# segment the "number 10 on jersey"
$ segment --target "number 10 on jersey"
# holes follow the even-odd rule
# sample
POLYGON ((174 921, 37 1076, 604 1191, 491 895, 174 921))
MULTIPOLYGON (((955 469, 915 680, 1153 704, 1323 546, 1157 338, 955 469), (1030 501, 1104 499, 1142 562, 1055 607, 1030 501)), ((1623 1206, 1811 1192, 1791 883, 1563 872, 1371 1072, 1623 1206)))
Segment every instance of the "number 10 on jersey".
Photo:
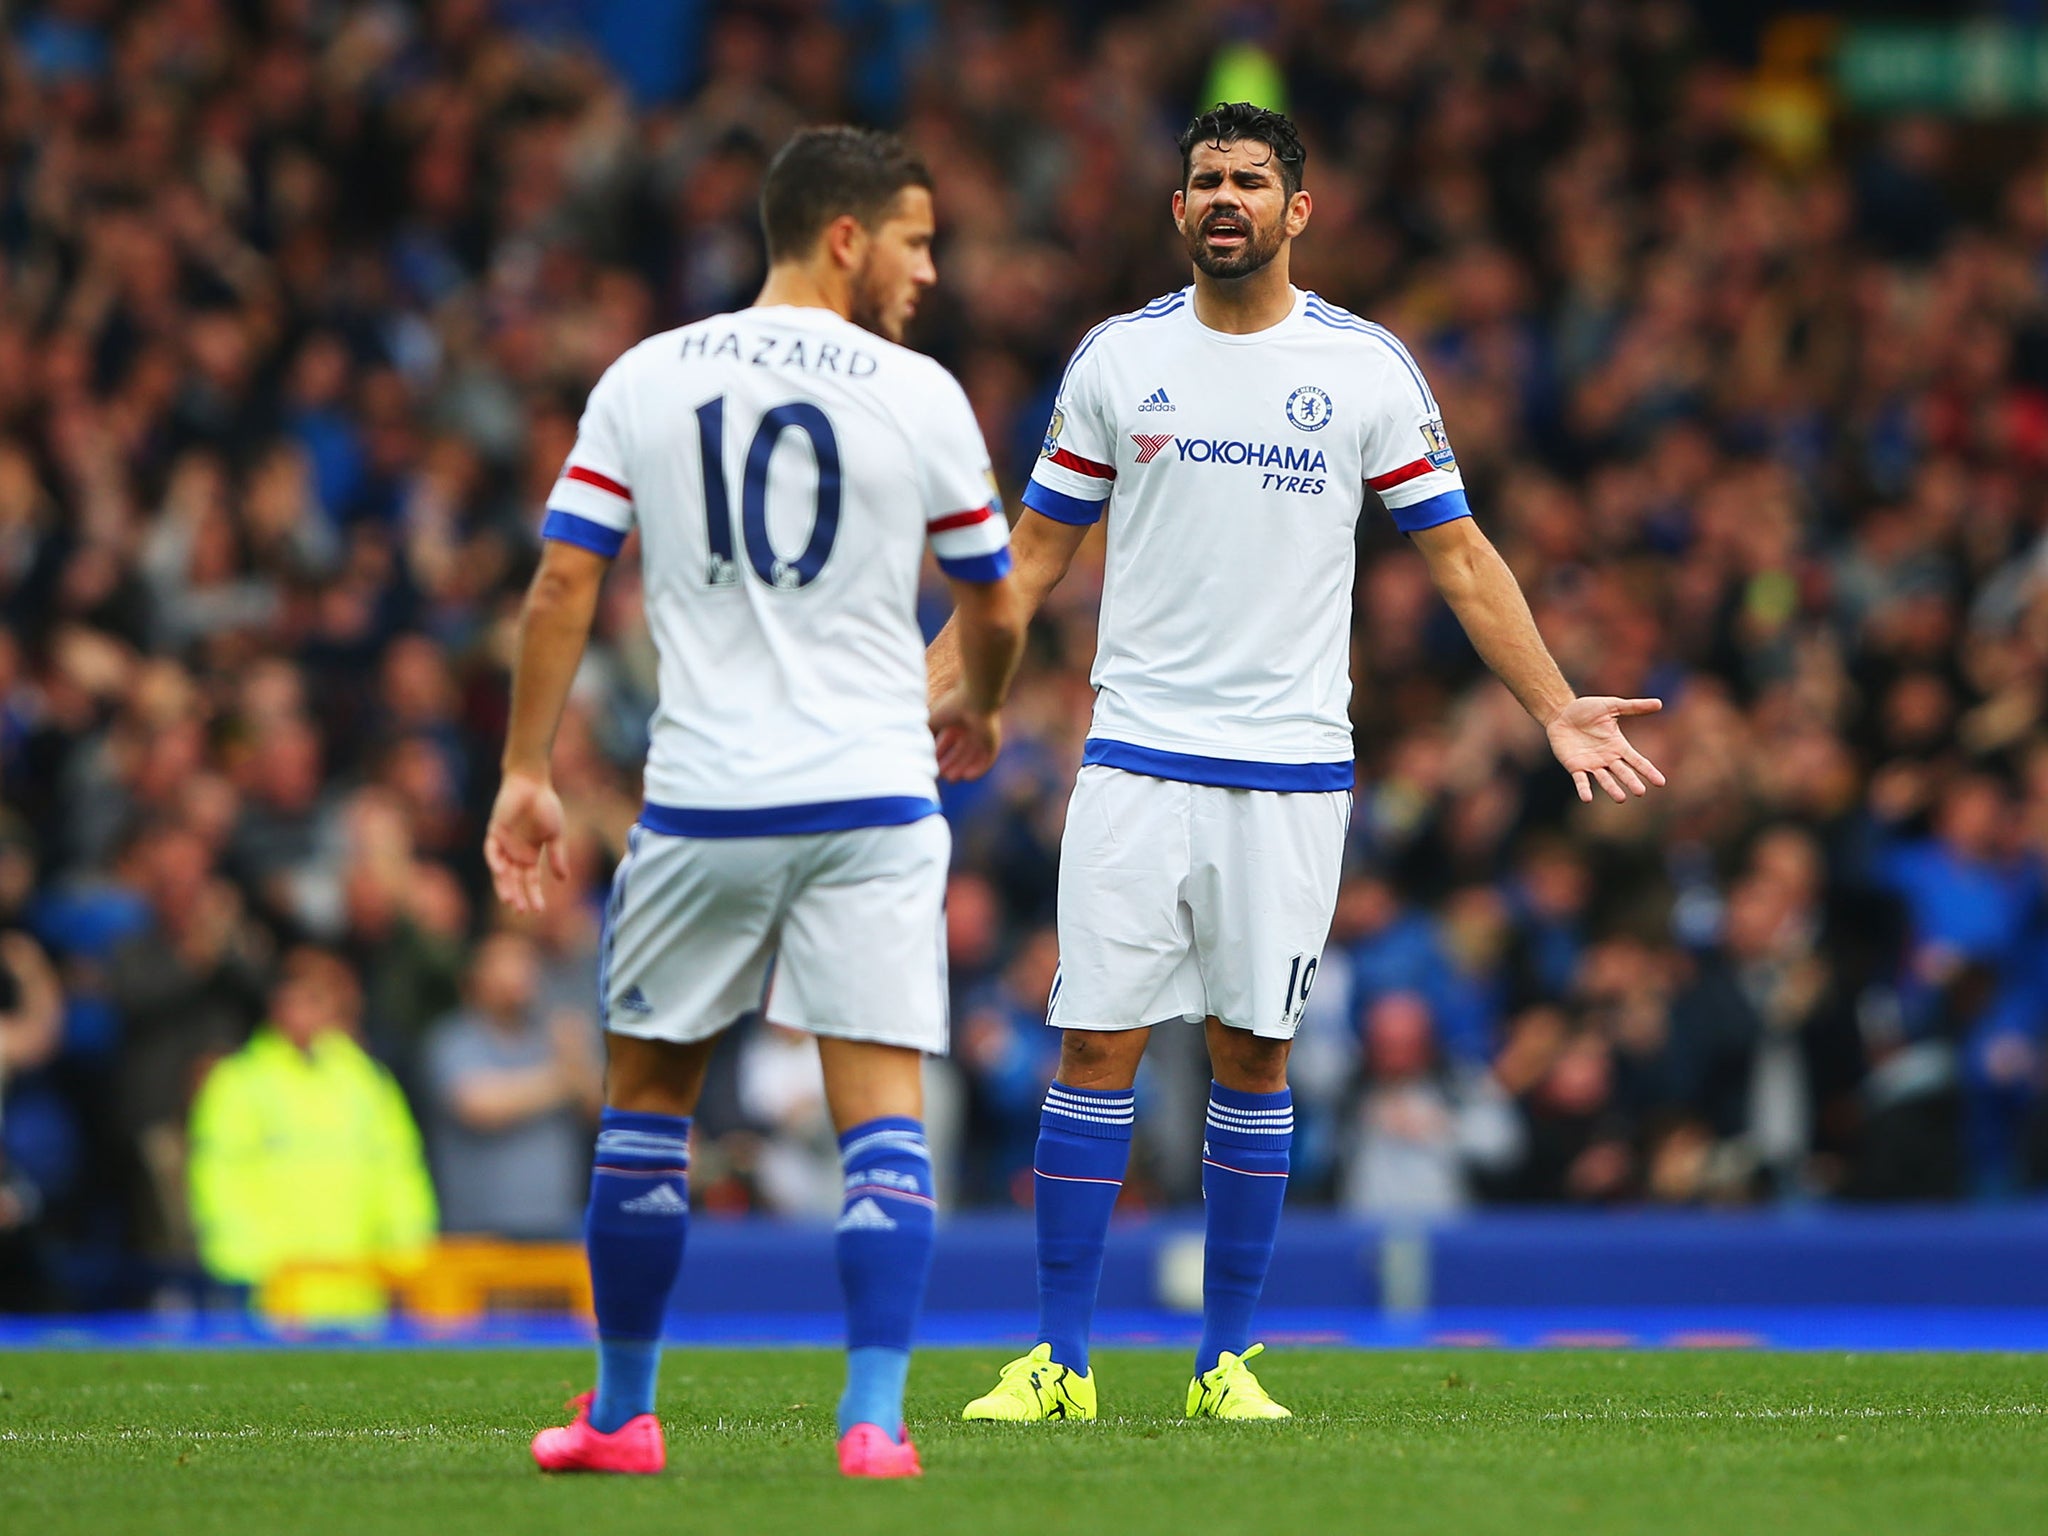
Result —
MULTIPOLYGON (((830 419, 815 404, 793 401, 766 411, 754 432, 746 456, 741 494, 739 543, 743 543, 748 564, 765 584, 779 590, 799 590, 814 582, 831 553, 838 528, 841 499, 841 464, 838 444, 830 419), (784 432, 795 429, 808 439, 816 465, 816 487, 809 531, 802 551, 790 560, 778 555, 769 538, 767 500, 770 463, 784 432)), ((720 395, 697 408, 709 553, 705 582, 712 587, 735 587, 741 578, 723 455, 726 398, 720 395)))

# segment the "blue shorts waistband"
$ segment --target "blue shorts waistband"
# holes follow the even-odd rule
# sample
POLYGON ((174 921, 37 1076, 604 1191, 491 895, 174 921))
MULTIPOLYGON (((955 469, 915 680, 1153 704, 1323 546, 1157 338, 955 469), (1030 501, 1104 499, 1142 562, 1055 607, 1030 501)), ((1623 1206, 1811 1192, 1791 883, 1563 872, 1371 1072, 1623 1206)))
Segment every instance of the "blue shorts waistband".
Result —
POLYGON ((660 835, 699 838, 732 838, 807 834, 909 824, 940 812, 937 801, 927 796, 886 796, 861 799, 738 809, 674 807, 645 801, 639 823, 660 835))
POLYGON ((1355 782, 1355 763, 1351 760, 1317 763, 1278 763, 1211 757, 1146 748, 1104 738, 1088 738, 1084 746, 1084 765, 1098 765, 1162 779, 1218 787, 1285 792, 1351 792, 1355 782))

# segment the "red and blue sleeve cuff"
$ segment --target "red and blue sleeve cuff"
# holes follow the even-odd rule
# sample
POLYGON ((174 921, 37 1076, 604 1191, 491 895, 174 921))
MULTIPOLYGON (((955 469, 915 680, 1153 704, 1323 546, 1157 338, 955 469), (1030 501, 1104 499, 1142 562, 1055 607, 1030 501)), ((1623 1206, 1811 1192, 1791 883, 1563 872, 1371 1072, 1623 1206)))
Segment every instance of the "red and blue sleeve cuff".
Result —
POLYGON ((1389 512, 1397 527, 1404 533, 1413 533, 1471 515, 1465 491, 1461 489, 1453 489, 1422 501, 1401 508, 1389 508, 1389 512))
POLYGON ((1006 546, 989 553, 973 556, 949 558, 941 555, 938 562, 943 572, 953 580, 976 583, 992 583, 1005 577, 1012 569, 1013 561, 1010 549, 1006 546))
POLYGON ((566 543, 589 550, 606 558, 615 558, 624 544, 627 532, 566 511, 551 509, 547 513, 541 529, 541 539, 566 543))
POLYGON ((1021 497, 1022 503, 1028 508, 1055 521, 1080 526, 1092 525, 1101 518, 1107 500, 1091 501, 1057 491, 1034 479, 1028 483, 1021 497))

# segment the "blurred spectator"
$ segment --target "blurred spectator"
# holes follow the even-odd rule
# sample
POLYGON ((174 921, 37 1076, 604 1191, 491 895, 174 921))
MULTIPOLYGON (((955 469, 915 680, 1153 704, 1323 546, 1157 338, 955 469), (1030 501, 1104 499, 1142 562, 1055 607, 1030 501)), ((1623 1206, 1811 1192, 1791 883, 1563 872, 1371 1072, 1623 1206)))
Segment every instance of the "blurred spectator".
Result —
POLYGON ((265 934, 247 921, 239 889, 213 872, 212 852, 198 835, 176 825, 144 828, 122 862, 151 912, 151 925, 119 945, 111 957, 106 982, 122 1028, 118 1063, 119 1123, 144 1173, 140 1235, 145 1248, 163 1257, 189 1261, 194 1250, 186 1203, 186 1129, 198 1085, 216 1061, 243 1044, 263 1012, 268 954, 265 934))
MULTIPOLYGON (((549 1016, 571 1013, 581 1016, 592 1039, 599 1038, 596 1016, 600 957, 600 914, 594 901, 570 899, 552 900, 529 924, 537 966, 537 1006, 549 1016)), ((564 856, 570 869, 569 892, 602 890, 604 885, 604 852, 597 838, 585 827, 565 838, 564 856)))
POLYGON ((1514 931, 1512 956, 1509 962, 1509 1007, 1519 1008, 1568 993, 1580 966, 1586 945, 1586 925, 1592 892, 1592 876, 1582 852, 1564 840, 1553 836, 1533 840, 1523 851, 1509 897, 1514 931))
POLYGON ((11 1079, 35 1070, 53 1057, 61 1041, 63 997, 62 987, 47 955, 32 936, 19 930, 0 931, 0 1096, 11 1079))
POLYGON ((1639 1173, 1634 1123, 1616 1092, 1617 1058, 1611 1037, 1593 1020, 1574 1021, 1560 1009, 1542 1006, 1518 1017, 1494 1070, 1502 1086, 1517 1100, 1528 1131, 1527 1153, 1501 1180, 1501 1192, 1511 1200, 1605 1204, 1637 1192, 1639 1173))
MULTIPOLYGON (((1362 1017, 1379 998, 1404 991, 1441 1001, 1451 971, 1436 922, 1427 911, 1405 905, 1392 880, 1377 872, 1345 880, 1340 890, 1334 930, 1349 937, 1348 974, 1353 990, 1353 1017, 1362 1017)), ((1451 1046, 1482 1057, 1489 1043, 1482 1038, 1457 1042, 1451 1046)))
POLYGON ((811 1035, 762 1020, 742 1029, 737 1066, 737 1095, 740 1112, 759 1135, 750 1157, 755 1194, 763 1210, 780 1214, 824 1218, 840 1208, 842 1186, 837 1141, 825 1102, 823 1073, 811 1035))
POLYGON ((1044 1092, 1058 1065, 1059 1035, 1044 1026, 1059 964, 1057 933, 1049 926, 1029 930, 996 980, 971 997, 954 1029, 954 1055, 969 1081, 968 1120, 969 1154, 963 1193, 970 1201, 1028 1206, 1031 1198, 1031 1174, 1044 1092))
POLYGON ((586 1191, 589 1144, 602 1098, 598 1037, 586 1012, 546 1012, 540 1004, 538 960, 530 939, 504 930, 482 940, 469 971, 466 1008, 434 1025, 425 1042, 428 1130, 444 1230, 531 1239, 566 1239, 579 1229, 586 1191))
MULTIPOLYGON (((2005 785, 1986 773, 1965 773, 1937 791, 1931 836, 1919 839, 1881 838, 1872 864, 1876 881, 1899 898, 1906 911, 1911 935, 1903 991, 1910 1026, 1922 1034, 1942 1032, 1956 1023, 1952 1008, 1959 994, 1972 998, 1967 1036, 1954 1039, 1965 1102, 1966 1151, 1971 1181, 1988 1193, 2004 1193, 2014 1182, 2016 1155, 2038 1072, 2035 1047, 2048 1006, 2048 967, 2039 959, 2048 877, 2041 853, 2022 842, 2005 785)), ((1873 790, 1879 816, 1902 809, 1915 784, 1908 768, 1896 767, 1873 790)))
POLYGON ((37 1070, 55 1054, 61 1039, 63 996, 57 976, 40 944, 21 930, 0 930, 0 1310, 30 1310, 43 1302, 44 1275, 32 1234, 44 1207, 42 1193, 27 1172, 15 1166, 8 1153, 7 1094, 11 1079, 37 1070))
POLYGON ((345 843, 339 875, 343 948, 362 976, 367 1000, 367 1034, 374 1047, 409 1083, 414 1076, 420 1042, 430 1023, 458 1005, 470 902, 448 867, 416 856, 410 824, 400 803, 381 789, 363 789, 350 799, 343 813, 345 843))
POLYGON ((1861 1074, 1860 1045, 1827 961, 1819 951, 1817 868, 1810 839, 1788 830, 1760 843, 1749 867, 1726 899, 1721 947, 1701 958, 1690 980, 1671 1001, 1666 1086, 1671 1105, 1689 1117, 1686 1132, 1652 1153, 1651 1185, 1660 1199, 1744 1199, 1754 1179, 1761 1194, 1798 1195, 1828 1192, 1841 1183, 1837 1145, 1845 1103, 1861 1074))
POLYGON ((1427 1003, 1413 993, 1389 993, 1373 1002, 1364 1021, 1367 1086, 1359 1105, 1355 1137, 1344 1174, 1341 1202, 1346 1209, 1365 1214, 1443 1215, 1462 1210, 1475 1200, 1475 1175, 1498 1175, 1512 1166, 1521 1153, 1524 1138, 1518 1111, 1485 1068, 1438 1060, 1427 1003))
POLYGON ((361 992, 346 965, 331 952, 303 947, 286 954, 265 1023, 246 1045, 216 1066, 202 1087, 192 1111, 190 1173, 192 1210, 201 1259, 215 1280, 258 1289, 291 1264, 334 1266, 299 1291, 302 1315, 336 1322, 381 1314, 383 1289, 363 1271, 370 1265, 404 1262, 424 1248, 435 1230, 435 1199, 416 1127, 394 1079, 363 1052, 358 1040, 361 992))
MULTIPOLYGON (((2008 795, 1996 777, 1977 773, 1962 775, 1940 792, 1931 837, 1881 841, 1872 867, 1876 882, 1902 899, 1912 925, 1911 977, 1922 987, 1938 987, 1968 961, 2007 965, 2025 942, 2042 900, 2043 871, 2039 856, 2017 843, 2008 795)), ((1893 811, 1896 776, 1874 786, 1874 807, 1881 818, 1893 811)))

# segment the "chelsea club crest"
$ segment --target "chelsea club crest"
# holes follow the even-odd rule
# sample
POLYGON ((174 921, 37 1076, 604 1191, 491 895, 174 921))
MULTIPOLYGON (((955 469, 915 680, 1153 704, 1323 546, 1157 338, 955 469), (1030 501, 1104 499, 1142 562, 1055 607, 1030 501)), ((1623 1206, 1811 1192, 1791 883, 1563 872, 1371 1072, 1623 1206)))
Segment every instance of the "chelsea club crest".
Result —
POLYGON ((1291 424, 1302 431, 1318 431, 1328 425, 1333 415, 1333 406, 1328 394, 1317 386, 1302 386, 1292 392, 1286 402, 1286 415, 1291 424))

